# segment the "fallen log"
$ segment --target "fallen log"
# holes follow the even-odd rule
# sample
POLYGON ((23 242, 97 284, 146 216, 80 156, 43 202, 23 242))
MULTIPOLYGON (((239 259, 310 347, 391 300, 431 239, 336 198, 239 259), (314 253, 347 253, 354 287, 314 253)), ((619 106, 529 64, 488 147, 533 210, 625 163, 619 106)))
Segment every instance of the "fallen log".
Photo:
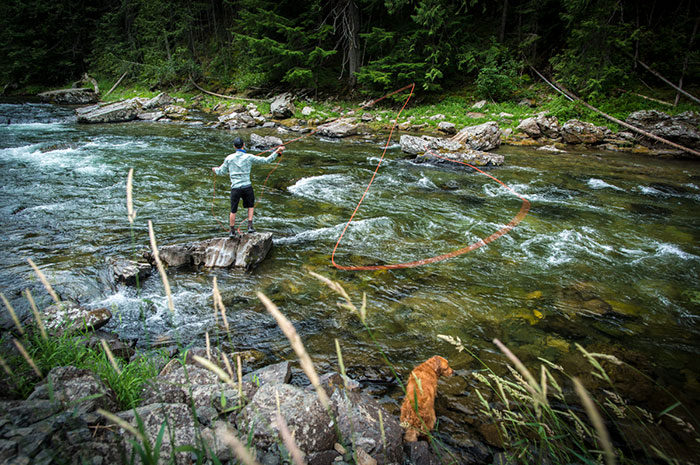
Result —
POLYGON ((241 100, 257 102, 269 102, 269 99, 257 99, 235 96, 229 96, 212 92, 204 89, 195 83, 193 79, 190 76, 190 81, 194 87, 204 93, 221 98, 233 100, 241 100))
POLYGON ((605 113, 589 104, 581 99, 562 85, 553 80, 550 82, 543 77, 537 70, 531 67, 541 78, 556 90, 569 98, 570 100, 579 102, 587 108, 599 114, 609 120, 614 122, 619 125, 650 138, 700 158, 700 152, 670 141, 643 130, 605 113))
POLYGON ((641 61, 637 60, 639 64, 652 74, 660 79, 675 89, 680 93, 684 95, 694 101, 700 104, 700 99, 699 99, 686 91, 677 86, 657 72, 641 61))
POLYGON ((128 74, 129 70, 126 70, 122 75, 116 82, 112 87, 105 95, 105 97, 109 95, 112 91, 114 91, 117 87, 122 81, 126 76, 128 74))

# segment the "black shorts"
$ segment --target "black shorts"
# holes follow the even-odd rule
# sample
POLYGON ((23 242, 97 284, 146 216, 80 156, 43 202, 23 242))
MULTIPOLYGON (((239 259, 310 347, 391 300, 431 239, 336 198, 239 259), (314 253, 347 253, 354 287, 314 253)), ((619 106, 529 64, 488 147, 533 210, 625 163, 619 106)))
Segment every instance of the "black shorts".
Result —
POLYGON ((254 191, 251 185, 250 185, 239 188, 232 188, 230 196, 231 206, 231 213, 236 213, 238 209, 238 206, 240 199, 243 199, 243 208, 250 208, 254 207, 255 202, 255 198, 254 191))

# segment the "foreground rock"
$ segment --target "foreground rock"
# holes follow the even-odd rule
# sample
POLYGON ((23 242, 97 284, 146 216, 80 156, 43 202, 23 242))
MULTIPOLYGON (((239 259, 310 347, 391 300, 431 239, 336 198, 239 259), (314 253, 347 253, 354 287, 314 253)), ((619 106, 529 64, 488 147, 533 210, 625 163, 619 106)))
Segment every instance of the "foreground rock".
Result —
MULTIPOLYGON (((92 309, 83 307, 74 302, 64 301, 63 302, 52 304, 41 311, 40 316, 44 326, 49 335, 59 336, 66 333, 73 333, 81 331, 95 331, 103 327, 111 320, 112 316, 111 312, 105 308, 92 309)), ((22 323, 26 325, 31 325, 35 324, 33 316, 29 313, 22 323)))
POLYGON ((74 105, 82 105, 93 104, 99 101, 99 94, 95 93, 93 89, 83 88, 71 88, 69 89, 62 89, 44 92, 39 94, 38 95, 42 102, 55 104, 74 105))
POLYGON ((417 155, 414 161, 421 163, 426 162, 436 164, 448 163, 452 162, 459 163, 466 163, 477 166, 499 166, 503 164, 505 156, 471 149, 464 144, 453 140, 438 138, 427 136, 419 136, 402 135, 400 139, 401 150, 410 154, 417 155))
MULTIPOLYGON (((162 261, 166 266, 177 267, 187 266, 196 267, 204 266, 211 267, 252 269, 264 260, 272 248, 272 232, 247 234, 236 239, 228 238, 216 238, 203 241, 183 244, 164 246, 159 247, 159 254, 162 261)), ((152 252, 146 252, 145 257, 152 265, 155 261, 152 252)))

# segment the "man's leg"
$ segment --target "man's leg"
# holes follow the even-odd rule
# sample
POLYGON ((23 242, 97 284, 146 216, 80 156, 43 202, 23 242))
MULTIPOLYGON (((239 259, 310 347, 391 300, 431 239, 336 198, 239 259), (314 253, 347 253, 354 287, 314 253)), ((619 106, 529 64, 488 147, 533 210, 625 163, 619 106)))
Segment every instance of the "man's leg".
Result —
POLYGON ((252 207, 247 209, 248 211, 247 217, 248 223, 248 232, 251 233, 257 232, 256 231, 253 226, 253 224, 254 208, 252 207))
POLYGON ((229 222, 231 228, 234 228, 235 225, 236 213, 230 213, 229 222))

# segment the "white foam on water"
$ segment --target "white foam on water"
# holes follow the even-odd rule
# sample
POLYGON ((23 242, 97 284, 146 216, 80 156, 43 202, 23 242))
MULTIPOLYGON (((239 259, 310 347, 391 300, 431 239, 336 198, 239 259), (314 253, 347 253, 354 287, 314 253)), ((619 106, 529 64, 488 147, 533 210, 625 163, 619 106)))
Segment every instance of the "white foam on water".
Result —
POLYGON ((82 149, 85 146, 74 148, 69 147, 46 151, 41 150, 46 144, 32 144, 26 146, 0 149, 0 158, 8 160, 12 160, 29 163, 39 167, 54 170, 69 171, 92 176, 112 173, 112 171, 107 165, 97 162, 94 156, 86 154, 82 149))
MULTIPOLYGON (((387 217, 379 217, 363 220, 353 221, 346 232, 344 239, 350 242, 364 240, 370 235, 376 239, 387 239, 393 236, 393 225, 391 220, 387 217)), ((345 227, 346 223, 341 223, 333 226, 303 231, 296 234, 290 237, 279 238, 274 240, 274 244, 294 244, 306 242, 311 242, 319 240, 337 240, 345 227)))
POLYGON ((341 174, 331 174, 304 178, 299 180, 293 185, 288 187, 288 191, 294 195, 319 201, 328 202, 338 204, 348 204, 348 187, 352 182, 349 177, 341 174))
POLYGON ((614 185, 608 183, 600 179, 594 178, 590 178, 587 183, 590 188, 595 189, 604 189, 608 188, 620 191, 624 191, 625 190, 614 185))
POLYGON ((607 255, 614 250, 611 246, 599 242, 596 238, 595 229, 584 227, 577 230, 567 229, 552 235, 539 235, 524 242, 522 248, 528 258, 546 267, 564 264, 581 259, 580 255, 587 255, 591 258, 601 259, 608 262, 613 260, 607 255))
POLYGON ((422 188, 431 190, 435 190, 439 188, 427 177, 425 175, 422 171, 421 173, 421 178, 418 180, 417 185, 422 188))
POLYGON ((667 257, 678 258, 684 260, 696 260, 700 258, 698 256, 688 253, 684 251, 679 247, 675 244, 657 242, 654 244, 656 248, 655 256, 660 257, 667 257))

